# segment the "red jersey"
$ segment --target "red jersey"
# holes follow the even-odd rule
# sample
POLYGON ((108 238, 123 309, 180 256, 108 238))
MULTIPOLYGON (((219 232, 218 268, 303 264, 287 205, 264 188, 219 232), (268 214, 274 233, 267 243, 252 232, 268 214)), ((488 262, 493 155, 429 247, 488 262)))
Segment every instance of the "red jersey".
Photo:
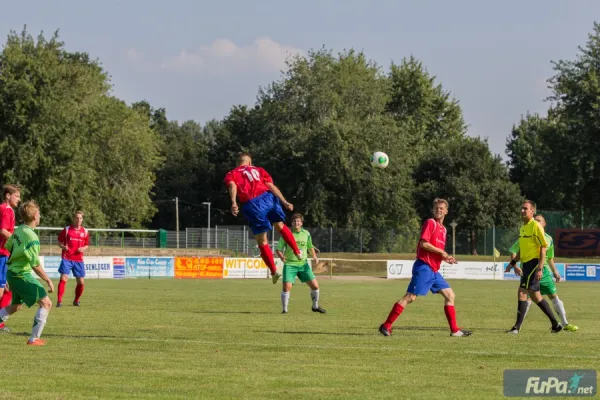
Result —
POLYGON ((272 177, 261 167, 249 166, 240 166, 226 174, 224 181, 228 187, 231 181, 237 185, 237 195, 241 203, 245 203, 254 198, 255 198, 268 191, 270 189, 265 185, 268 183, 273 183, 272 177))
POLYGON ((68 250, 62 250, 62 258, 70 261, 81 262, 83 261, 83 253, 76 251, 80 248, 89 245, 89 233, 83 226, 77 229, 71 226, 66 226, 60 233, 58 237, 59 242, 67 245, 68 250))
MULTIPOLYGON (((0 206, 0 229, 4 229, 8 231, 12 234, 14 232, 15 222, 15 213, 12 207, 7 203, 2 203, 0 206)), ((10 252, 6 249, 4 247, 7 241, 1 234, 0 236, 0 256, 10 256, 10 252)))
MULTIPOLYGON (((420 239, 425 241, 431 244, 435 247, 444 250, 446 241, 447 232, 445 227, 431 218, 425 222, 422 228, 420 239)), ((429 265, 436 273, 440 268, 442 260, 442 256, 424 249, 419 244, 417 250, 417 259, 421 260, 429 265)))

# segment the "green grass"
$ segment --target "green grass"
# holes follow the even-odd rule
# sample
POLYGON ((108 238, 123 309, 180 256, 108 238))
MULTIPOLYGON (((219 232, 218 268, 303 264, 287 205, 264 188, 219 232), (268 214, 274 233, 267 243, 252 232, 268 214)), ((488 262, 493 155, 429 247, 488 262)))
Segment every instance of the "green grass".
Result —
POLYGON ((492 281, 450 281, 457 295, 458 324, 475 332, 471 338, 451 338, 449 334, 440 296, 428 295, 409 307, 396 323, 393 336, 386 338, 377 334, 377 327, 384 320, 392 305, 405 292, 407 281, 321 279, 321 305, 329 312, 324 315, 311 313, 308 287, 298 284, 292 290, 289 314, 280 314, 280 287, 267 280, 88 280, 80 309, 70 306, 74 283, 70 280, 65 308, 51 310, 44 334, 48 346, 35 348, 24 345, 35 309, 21 311, 7 322, 16 334, 0 334, 0 352, 4 374, 0 391, 1 399, 165 399, 214 398, 317 399, 502 399, 502 375, 505 368, 600 368, 598 348, 600 325, 600 286, 596 283, 561 282, 558 287, 571 321, 581 327, 579 332, 550 335, 548 321, 535 306, 530 311, 521 334, 516 336, 503 333, 514 323, 516 304, 516 282, 492 281))

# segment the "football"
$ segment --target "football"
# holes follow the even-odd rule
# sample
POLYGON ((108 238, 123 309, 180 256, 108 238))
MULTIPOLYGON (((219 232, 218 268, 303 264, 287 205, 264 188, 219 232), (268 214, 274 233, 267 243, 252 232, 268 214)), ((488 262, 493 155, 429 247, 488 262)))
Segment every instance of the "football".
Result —
POLYGON ((380 168, 382 169, 387 167, 389 163, 389 158, 387 154, 383 152, 377 151, 372 154, 371 159, 371 165, 376 168, 380 168))

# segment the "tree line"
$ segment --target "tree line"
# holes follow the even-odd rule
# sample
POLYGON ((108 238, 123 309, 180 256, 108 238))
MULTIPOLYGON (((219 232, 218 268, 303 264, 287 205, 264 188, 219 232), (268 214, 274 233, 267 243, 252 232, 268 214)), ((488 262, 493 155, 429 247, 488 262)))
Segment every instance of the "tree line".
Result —
MULTIPOLYGON (((180 228, 207 226, 207 211, 201 203, 211 201, 211 225, 241 225, 244 220, 231 216, 223 178, 226 172, 235 166, 235 156, 243 150, 252 153, 257 164, 267 169, 286 197, 305 215, 307 226, 391 231, 413 236, 430 212, 432 199, 442 196, 450 201, 449 221, 455 221, 463 232, 469 232, 474 248, 478 232, 493 227, 517 227, 521 202, 526 196, 545 208, 571 211, 593 225, 598 222, 597 200, 600 190, 600 25, 595 23, 586 45, 580 48, 576 61, 554 61, 555 75, 548 80, 553 93, 547 116, 526 114, 507 135, 508 164, 491 152, 485 139, 470 136, 459 104, 418 59, 408 57, 385 68, 368 59, 364 53, 351 50, 336 53, 324 47, 289 59, 279 80, 259 89, 255 105, 234 105, 226 117, 202 125, 192 120, 181 123, 167 119, 167 111, 143 101, 128 104, 112 95, 109 73, 86 53, 68 51, 56 32, 49 40, 42 33, 35 38, 24 29, 21 33, 11 32, 0 55, 0 171, 1 182, 20 184, 24 198, 34 198, 40 203, 44 226, 62 226, 75 209, 85 209, 88 226, 175 229, 175 196, 179 199, 180 228), (384 150, 392 159, 387 169, 377 170, 368 165, 371 152, 384 150)), ((372 239, 367 249, 376 251, 397 250, 398 238, 388 242, 372 239)))

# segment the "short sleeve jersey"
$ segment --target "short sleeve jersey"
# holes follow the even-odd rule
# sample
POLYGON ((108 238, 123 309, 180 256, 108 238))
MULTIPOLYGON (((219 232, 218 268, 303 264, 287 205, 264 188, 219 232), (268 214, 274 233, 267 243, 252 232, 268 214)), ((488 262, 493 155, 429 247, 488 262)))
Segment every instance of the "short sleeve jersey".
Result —
MULTIPOLYGON (((447 232, 445 227, 441 224, 437 222, 433 218, 429 218, 423 225, 420 237, 420 241, 423 240, 429 243, 435 247, 444 250, 446 241, 447 232)), ((425 250, 418 244, 417 251, 417 259, 418 259, 428 264, 432 269, 432 270, 437 272, 440 268, 442 260, 442 256, 438 254, 425 250)))

